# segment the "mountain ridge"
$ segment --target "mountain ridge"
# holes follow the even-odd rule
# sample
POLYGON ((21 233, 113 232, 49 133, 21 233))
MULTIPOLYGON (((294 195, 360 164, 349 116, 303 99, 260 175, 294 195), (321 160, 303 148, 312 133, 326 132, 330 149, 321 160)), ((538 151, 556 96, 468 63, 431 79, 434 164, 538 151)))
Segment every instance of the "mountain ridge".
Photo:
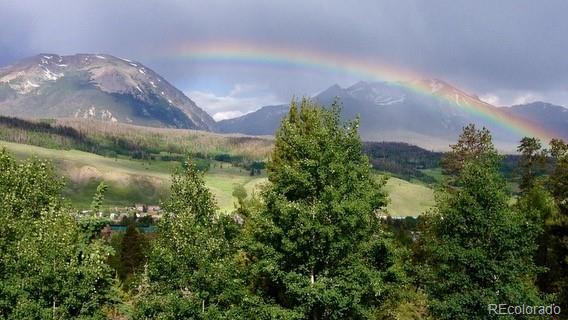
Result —
MULTIPOLYGON (((370 82, 360 81, 343 89, 336 83, 311 98, 328 107, 338 97, 342 105, 342 116, 344 120, 360 117, 360 132, 363 139, 369 141, 400 141, 419 145, 432 150, 447 150, 448 146, 455 140, 465 125, 472 123, 489 128, 501 150, 514 151, 521 137, 479 115, 472 114, 463 108, 457 108, 456 105, 477 104, 489 108, 496 108, 540 125, 559 133, 564 138, 568 137, 568 120, 559 123, 547 122, 536 114, 528 112, 523 115, 520 111, 526 109, 521 107, 497 107, 481 100, 475 95, 464 91, 438 79, 428 79, 424 80, 416 80, 410 83, 382 82, 370 82), (423 88, 431 88, 429 93, 423 94, 410 89, 411 85, 419 85, 423 88)), ((262 107, 256 111, 237 118, 218 121, 218 130, 225 133, 236 132, 247 134, 268 135, 274 133, 275 127, 287 112, 287 105, 262 107), (269 125, 256 125, 260 119, 268 119, 269 125)), ((563 107, 557 106, 548 117, 557 119, 560 113, 568 115, 563 107)))
MULTIPOLYGON (((24 118, 69 118, 92 119, 145 126, 202 130, 223 133, 240 133, 250 135, 273 135, 288 110, 288 104, 266 106, 239 117, 216 122, 209 114, 199 107, 187 96, 154 71, 139 62, 106 54, 88 54, 84 53, 62 56, 56 54, 42 53, 0 68, 0 114, 24 118)), ((486 108, 498 108, 503 112, 558 133, 563 138, 568 139, 568 109, 543 102, 507 107, 497 107, 481 100, 475 94, 471 94, 439 79, 421 79, 405 82, 372 82, 360 81, 344 88, 335 83, 311 98, 325 106, 329 106, 338 98, 342 106, 342 116, 344 120, 360 117, 360 133, 363 139, 369 141, 394 141, 410 143, 432 150, 444 150, 455 140, 465 125, 472 123, 489 128, 501 150, 513 151, 521 136, 485 118, 483 114, 476 114, 458 106, 480 105, 486 108)))
POLYGON ((0 68, 0 113, 8 116, 29 117, 63 117, 86 118, 161 127, 196 129, 211 131, 215 130, 215 121, 179 90, 158 74, 139 62, 106 54, 78 54, 63 56, 55 54, 43 53, 38 55, 26 58, 6 67, 0 68))

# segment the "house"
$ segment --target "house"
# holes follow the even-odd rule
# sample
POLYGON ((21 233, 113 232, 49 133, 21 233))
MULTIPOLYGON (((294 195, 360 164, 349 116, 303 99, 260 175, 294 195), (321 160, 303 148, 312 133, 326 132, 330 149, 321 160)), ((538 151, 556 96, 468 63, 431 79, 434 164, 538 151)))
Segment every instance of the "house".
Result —
POLYGON ((143 212, 147 211, 147 206, 144 204, 137 203, 136 205, 135 203, 135 207, 134 205, 136 211, 139 212, 143 212))
POLYGON ((156 213, 161 211, 161 207, 156 205, 151 205, 147 207, 147 211, 152 213, 156 213))

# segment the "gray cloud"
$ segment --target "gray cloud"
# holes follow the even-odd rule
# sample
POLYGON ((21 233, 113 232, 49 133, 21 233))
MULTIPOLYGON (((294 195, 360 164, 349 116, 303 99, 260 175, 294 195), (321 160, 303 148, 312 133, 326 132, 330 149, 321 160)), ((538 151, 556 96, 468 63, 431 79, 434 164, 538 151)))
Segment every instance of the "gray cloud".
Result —
MULTIPOLYGON (((219 97, 229 97, 233 87, 243 83, 261 85, 265 90, 258 95, 285 101, 292 95, 310 95, 334 83, 347 84, 360 80, 345 74, 298 68, 270 68, 263 66, 194 63, 188 60, 170 59, 163 52, 179 43, 232 41, 305 48, 372 60, 413 70, 427 77, 437 77, 485 97, 496 96, 501 103, 509 103, 528 95, 568 106, 568 42, 566 38, 568 1, 558 0, 541 1, 525 0, 478 1, 420 0, 372 0, 351 2, 326 0, 304 1, 246 1, 214 0, 204 1, 66 0, 56 1, 28 0, 5 0, 0 3, 0 64, 4 65, 25 56, 43 52, 68 54, 79 52, 103 52, 139 60, 163 75, 185 92, 199 92, 219 97)), ((247 112, 248 106, 238 111, 247 112)))
POLYGON ((257 85, 243 84, 236 84, 233 88, 227 95, 217 95, 211 92, 195 91, 186 92, 199 106, 204 106, 211 115, 216 121, 237 117, 256 110, 260 106, 275 105, 284 103, 270 93, 260 93, 264 90, 257 85))

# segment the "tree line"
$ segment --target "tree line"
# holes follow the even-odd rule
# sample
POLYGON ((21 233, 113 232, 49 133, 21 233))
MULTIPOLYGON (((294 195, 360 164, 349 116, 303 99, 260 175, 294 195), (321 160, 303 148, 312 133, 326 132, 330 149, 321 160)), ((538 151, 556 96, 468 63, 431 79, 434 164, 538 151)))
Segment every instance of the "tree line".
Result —
MULTIPOLYGON (((337 105, 327 110, 309 100, 293 101, 277 133, 273 153, 267 165, 268 181, 259 194, 240 198, 233 214, 219 214, 211 191, 205 186, 203 174, 190 162, 180 168, 172 177, 171 198, 162 206, 166 212, 147 251, 136 251, 128 259, 145 261, 140 264, 130 264, 117 276, 108 263, 114 249, 91 228, 81 228, 80 220, 61 199, 61 184, 49 164, 35 158, 18 163, 4 150, 0 154, 0 247, 0 317, 8 319, 104 319, 476 319, 561 318, 566 314, 496 315, 488 306, 495 304, 568 308, 568 235, 568 144, 554 139, 545 150, 534 137, 521 140, 521 193, 514 200, 500 169, 502 160, 493 145, 489 131, 469 125, 443 159, 444 179, 439 188, 435 207, 420 218, 413 238, 401 242, 392 223, 383 218, 388 198, 383 181, 373 177, 368 157, 364 155, 356 121, 342 123, 337 105), (130 274, 128 288, 120 282, 130 274)), ((129 229, 128 240, 137 242, 136 228, 129 229)), ((395 226, 399 229, 413 223, 404 221, 395 226)))
POLYGON ((182 142, 168 140, 167 133, 155 133, 148 128, 148 132, 138 129, 127 130, 116 123, 114 128, 107 123, 69 122, 62 121, 62 125, 48 119, 39 120, 28 120, 11 117, 0 116, 0 139, 9 142, 28 144, 53 149, 69 150, 74 149, 113 158, 124 156, 134 159, 152 161, 174 161, 181 162, 189 156, 196 159, 221 161, 241 166, 248 170, 258 162, 264 162, 264 151, 271 142, 251 137, 218 137, 213 134, 185 132, 181 135, 177 132, 171 132, 174 137, 187 135, 186 140, 182 142), (256 151, 247 150, 256 147, 256 151))

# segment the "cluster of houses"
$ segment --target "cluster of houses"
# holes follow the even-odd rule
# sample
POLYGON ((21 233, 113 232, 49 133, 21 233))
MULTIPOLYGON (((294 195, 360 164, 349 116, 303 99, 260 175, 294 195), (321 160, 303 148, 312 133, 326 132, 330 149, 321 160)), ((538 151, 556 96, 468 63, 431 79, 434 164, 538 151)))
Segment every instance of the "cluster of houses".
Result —
POLYGON ((81 214, 86 215, 93 215, 97 217, 108 217, 113 222, 119 222, 126 218, 132 217, 133 215, 137 218, 142 218, 146 216, 152 217, 154 221, 161 218, 162 210, 160 206, 156 205, 149 205, 138 203, 131 207, 114 207, 109 210, 110 213, 102 213, 104 212, 93 213, 92 210, 85 210, 81 211, 81 214))
POLYGON ((130 217, 133 212, 136 218, 141 218, 146 216, 150 216, 155 219, 160 219, 162 210, 160 206, 156 205, 136 204, 132 207, 126 208, 127 210, 117 208, 113 208, 116 210, 112 210, 109 217, 112 221, 121 221, 125 217, 130 217))

